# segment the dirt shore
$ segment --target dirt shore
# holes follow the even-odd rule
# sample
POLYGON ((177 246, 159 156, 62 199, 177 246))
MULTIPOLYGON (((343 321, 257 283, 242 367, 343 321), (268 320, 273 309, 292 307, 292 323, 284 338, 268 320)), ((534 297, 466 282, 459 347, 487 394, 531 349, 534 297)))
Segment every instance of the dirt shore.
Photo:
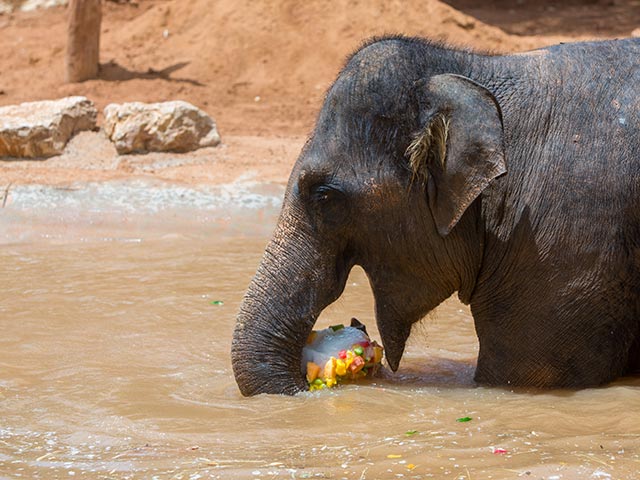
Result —
POLYGON ((95 102, 100 111, 110 102, 185 99, 204 109, 216 119, 223 141, 222 146, 183 155, 169 154, 119 156, 101 133, 85 133, 72 140, 63 156, 37 161, 0 160, 0 186, 29 183, 58 184, 138 177, 145 177, 189 184, 229 182, 239 177, 284 182, 317 114, 325 91, 343 64, 345 56, 369 36, 395 33, 425 36, 454 45, 486 51, 507 52, 527 50, 560 42, 628 36, 640 26, 640 0, 603 0, 555 2, 447 0, 410 0, 406 2, 339 0, 333 2, 277 0, 270 2, 253 2, 249 0, 191 0, 142 0, 126 3, 104 2, 100 79, 77 84, 64 84, 63 77, 67 8, 57 7, 46 10, 0 15, 0 105, 83 94, 95 102))

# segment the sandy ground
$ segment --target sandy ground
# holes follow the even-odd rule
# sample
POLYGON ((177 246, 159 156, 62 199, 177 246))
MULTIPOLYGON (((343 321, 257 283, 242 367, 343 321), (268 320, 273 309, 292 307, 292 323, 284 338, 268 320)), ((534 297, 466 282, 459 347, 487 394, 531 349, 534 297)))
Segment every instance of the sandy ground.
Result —
POLYGON ((269 1, 233 0, 142 0, 126 3, 104 2, 100 78, 75 85, 63 83, 66 13, 65 7, 0 16, 0 105, 83 94, 95 102, 99 109, 112 102, 184 99, 204 109, 216 119, 223 141, 222 145, 188 154, 159 154, 119 156, 101 132, 83 133, 72 140, 62 156, 36 161, 0 160, 0 189, 24 183, 60 184, 139 177, 189 184, 212 184, 228 182, 243 177, 284 183, 320 107, 324 93, 341 67, 345 57, 369 36, 395 33, 425 36, 463 47, 496 52, 522 51, 567 41, 628 36, 640 26, 640 0, 572 0, 564 2, 538 1, 406 0, 269 1))

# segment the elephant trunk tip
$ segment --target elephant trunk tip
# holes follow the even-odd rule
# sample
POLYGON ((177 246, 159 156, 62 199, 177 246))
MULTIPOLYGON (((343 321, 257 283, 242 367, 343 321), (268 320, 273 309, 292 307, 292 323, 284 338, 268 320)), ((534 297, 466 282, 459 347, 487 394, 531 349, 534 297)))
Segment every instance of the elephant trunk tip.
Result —
POLYGON ((300 361, 296 361, 287 356, 278 361, 273 361, 273 355, 267 355, 257 352, 253 349, 246 349, 235 344, 232 348, 232 365, 236 382, 243 396, 248 397, 263 393, 294 395, 305 390, 306 385, 300 371, 299 365, 300 361))
POLYGON ((248 322, 241 316, 237 323, 233 338, 231 349, 231 361, 236 382, 243 396, 252 396, 263 393, 293 395, 306 390, 307 385, 302 375, 302 371, 300 367, 302 355, 302 345, 299 349, 293 344, 283 345, 284 340, 269 329, 263 328, 256 328, 256 322, 248 322))

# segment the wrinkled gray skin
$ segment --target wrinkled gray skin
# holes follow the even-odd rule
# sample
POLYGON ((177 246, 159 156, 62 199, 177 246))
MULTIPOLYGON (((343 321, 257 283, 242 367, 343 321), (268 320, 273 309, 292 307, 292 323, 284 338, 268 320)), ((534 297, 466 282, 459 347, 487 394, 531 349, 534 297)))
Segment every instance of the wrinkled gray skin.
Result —
POLYGON ((307 388, 300 369, 301 350, 320 312, 341 295, 351 266, 362 265, 370 281, 376 302, 375 315, 390 368, 397 370, 412 325, 454 292, 472 307, 480 348, 475 380, 484 384, 544 387, 584 387, 604 383, 637 369, 640 346, 640 66, 640 40, 569 44, 518 55, 488 56, 442 48, 419 39, 392 37, 369 42, 353 55, 328 92, 313 133, 291 173, 279 222, 240 309, 232 347, 233 369, 242 394, 294 393, 307 388), (446 131, 446 151, 433 142, 406 152, 412 141, 427 132, 446 131))

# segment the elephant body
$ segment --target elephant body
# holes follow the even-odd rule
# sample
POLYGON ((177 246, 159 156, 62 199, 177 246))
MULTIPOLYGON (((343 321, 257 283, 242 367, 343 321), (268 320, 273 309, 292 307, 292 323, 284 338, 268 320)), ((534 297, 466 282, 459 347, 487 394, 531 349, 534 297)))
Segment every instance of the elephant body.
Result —
POLYGON ((567 44, 515 55, 486 55, 451 49, 417 38, 389 37, 370 41, 353 54, 327 94, 315 128, 292 171, 278 225, 239 312, 232 350, 234 372, 242 393, 295 393, 305 387, 299 366, 302 347, 319 313, 342 293, 351 266, 361 264, 370 281, 376 302, 376 319, 391 369, 397 369, 412 325, 454 292, 471 307, 480 347, 475 379, 483 384, 543 387, 583 387, 603 384, 640 368, 640 39, 567 44), (261 351, 257 369, 246 362, 248 352, 261 351))

